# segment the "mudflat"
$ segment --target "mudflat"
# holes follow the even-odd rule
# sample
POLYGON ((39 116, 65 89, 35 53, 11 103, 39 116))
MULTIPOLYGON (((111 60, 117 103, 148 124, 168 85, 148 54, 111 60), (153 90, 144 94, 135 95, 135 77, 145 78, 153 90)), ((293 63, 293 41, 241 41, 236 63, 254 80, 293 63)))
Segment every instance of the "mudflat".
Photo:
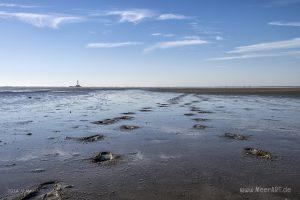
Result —
POLYGON ((300 182, 299 172, 300 168, 300 100, 297 88, 277 88, 255 89, 263 94, 253 93, 253 89, 246 89, 247 93, 235 93, 223 88, 216 89, 190 88, 82 88, 78 89, 70 88, 4 88, 0 92, 0 199, 135 199, 139 200, 166 199, 217 199, 295 199, 299 198, 300 182))

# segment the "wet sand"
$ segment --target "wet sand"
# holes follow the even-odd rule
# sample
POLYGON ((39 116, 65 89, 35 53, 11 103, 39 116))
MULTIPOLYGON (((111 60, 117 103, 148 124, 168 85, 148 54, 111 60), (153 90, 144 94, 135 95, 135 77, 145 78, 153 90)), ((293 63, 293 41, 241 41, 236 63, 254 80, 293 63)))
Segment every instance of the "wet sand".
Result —
MULTIPOLYGON (((43 92, 31 91, 0 94, 0 187, 0 198, 7 199, 17 197, 25 191, 48 181, 53 181, 72 186, 61 189, 59 199, 185 199, 298 199, 300 186, 300 146, 300 124, 300 98, 296 95, 251 95, 239 95, 231 93, 214 95, 195 92, 178 89, 161 93, 161 88, 155 91, 130 89, 80 89, 75 90, 67 88, 51 89, 43 92), (242 188, 268 187, 289 187, 292 192, 242 192, 242 188), (247 154, 244 149, 248 147, 255 148, 270 152, 272 159, 247 154), (111 151, 114 159, 102 162, 92 162, 97 153, 111 151), (233 134, 239 134, 247 137, 239 137, 233 134)), ((51 191, 47 189, 38 192, 34 199, 51 191)))

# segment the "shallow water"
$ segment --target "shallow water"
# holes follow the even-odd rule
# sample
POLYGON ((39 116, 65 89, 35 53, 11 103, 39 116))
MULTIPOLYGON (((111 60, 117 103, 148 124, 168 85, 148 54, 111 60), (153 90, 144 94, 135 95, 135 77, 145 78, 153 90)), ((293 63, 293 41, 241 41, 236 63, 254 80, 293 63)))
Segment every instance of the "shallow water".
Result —
POLYGON ((217 199, 297 199, 300 191, 300 122, 300 99, 295 97, 243 95, 205 95, 152 92, 141 90, 49 90, 42 91, 20 90, 0 93, 0 197, 6 197, 49 180, 62 181, 75 186, 68 193, 71 199, 217 199), (121 155, 121 159, 115 165, 96 164, 87 159, 101 151, 109 151, 121 155), (240 188, 257 186, 264 187, 278 186, 291 188, 292 193, 241 193, 240 188), (277 157, 272 161, 246 156, 243 151, 244 147, 255 147, 269 151, 277 157), (135 112, 133 120, 123 120, 111 125, 97 125, 90 122, 122 116, 124 112, 135 112), (71 140, 65 140, 66 136, 87 136, 100 133, 105 136, 104 140, 88 143, 71 140), (248 141, 239 141, 221 137, 226 132, 236 132, 251 136, 248 141), (197 113, 193 116, 184 116, 190 112, 192 105, 210 113, 197 113), (120 125, 138 125, 139 129, 128 131, 120 130, 120 125), (196 123, 208 126, 203 131, 192 128, 196 123), (201 122, 196 122, 191 119, 199 117, 209 120, 201 122), (151 107, 151 112, 141 112, 142 107, 151 107), (167 107, 159 107, 159 103, 168 104, 167 107), (32 172, 36 169, 42 169, 46 171, 32 172))

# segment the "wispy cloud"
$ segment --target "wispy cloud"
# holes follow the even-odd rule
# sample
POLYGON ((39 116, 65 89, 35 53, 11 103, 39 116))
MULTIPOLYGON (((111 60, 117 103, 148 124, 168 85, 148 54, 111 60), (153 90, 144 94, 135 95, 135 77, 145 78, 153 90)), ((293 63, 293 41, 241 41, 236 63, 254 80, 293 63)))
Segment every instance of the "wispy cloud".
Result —
POLYGON ((42 28, 46 27, 56 29, 62 24, 78 22, 84 20, 84 18, 82 17, 74 16, 70 16, 55 14, 47 14, 29 13, 17 12, 19 13, 11 12, 6 12, 0 11, 0 18, 5 19, 13 19, 18 20, 22 22, 30 24, 36 27, 42 28))
POLYGON ((150 35, 155 36, 168 37, 173 37, 176 35, 172 34, 167 34, 156 32, 158 33, 153 33, 150 35))
POLYGON ((174 19, 179 20, 188 19, 189 17, 183 15, 175 14, 168 13, 166 14, 162 14, 158 16, 158 20, 170 20, 174 19))
POLYGON ((215 36, 222 35, 222 33, 215 28, 213 27, 208 27, 203 25, 199 22, 195 21, 191 22, 190 21, 189 25, 191 29, 201 34, 203 34, 211 36, 215 36))
POLYGON ((245 55, 230 56, 220 57, 207 59, 207 60, 214 61, 230 60, 243 59, 255 58, 264 57, 271 57, 276 55, 270 54, 247 54, 245 55))
POLYGON ((267 23, 270 25, 281 26, 289 26, 300 27, 300 22, 288 22, 274 21, 275 22, 271 22, 267 23))
POLYGON ((91 43, 86 45, 86 48, 112 48, 121 47, 130 46, 139 45, 143 43, 137 42, 119 42, 117 43, 91 43))
POLYGON ((229 56, 213 58, 208 59, 206 60, 215 61, 234 60, 239 59, 248 59, 255 58, 270 57, 287 56, 294 56, 299 57, 300 55, 300 51, 289 51, 287 52, 279 52, 275 53, 259 54, 245 54, 234 56, 229 56))
POLYGON ((279 41, 274 42, 262 43, 252 45, 237 47, 233 50, 228 52, 229 53, 242 53, 251 52, 266 51, 282 49, 300 48, 300 38, 293 38, 295 39, 279 41))
POLYGON ((212 58, 206 59, 209 60, 215 60, 213 61, 222 60, 229 60, 244 59, 257 58, 266 57, 287 56, 294 56, 299 57, 300 55, 300 51, 283 51, 281 50, 300 48, 300 38, 294 38, 294 39, 279 41, 274 42, 260 43, 252 45, 237 47, 234 50, 226 52, 234 55, 222 57, 212 58))
POLYGON ((196 45, 200 45, 208 43, 208 42, 203 40, 197 39, 194 39, 190 40, 182 40, 172 41, 156 43, 156 44, 145 49, 144 48, 144 53, 147 53, 154 50, 159 49, 163 49, 179 47, 188 46, 196 45))
POLYGON ((271 2, 270 0, 269 6, 282 6, 294 4, 300 3, 300 0, 272 0, 271 2))
POLYGON ((116 16, 119 18, 119 22, 128 22, 132 23, 137 24, 145 20, 177 20, 188 19, 189 17, 183 15, 177 14, 165 13, 159 13, 159 12, 148 9, 129 9, 127 10, 114 10, 106 11, 103 13, 95 13, 91 15, 96 16, 116 16))
POLYGON ((220 36, 217 36, 214 38, 218 41, 224 40, 224 38, 220 36))
POLYGON ((198 36, 193 35, 189 36, 185 36, 181 38, 183 39, 187 40, 185 39, 190 40, 198 40, 201 38, 198 36))
POLYGON ((0 3, 0 7, 4 7, 11 8, 13 7, 18 8, 35 8, 40 6, 32 5, 25 5, 19 4, 5 3, 0 3))
POLYGON ((138 23, 145 19, 154 17, 155 15, 155 13, 153 11, 145 9, 133 9, 131 10, 123 10, 109 11, 105 12, 104 16, 105 15, 110 16, 118 16, 119 18, 119 22, 129 22, 137 24, 138 23))

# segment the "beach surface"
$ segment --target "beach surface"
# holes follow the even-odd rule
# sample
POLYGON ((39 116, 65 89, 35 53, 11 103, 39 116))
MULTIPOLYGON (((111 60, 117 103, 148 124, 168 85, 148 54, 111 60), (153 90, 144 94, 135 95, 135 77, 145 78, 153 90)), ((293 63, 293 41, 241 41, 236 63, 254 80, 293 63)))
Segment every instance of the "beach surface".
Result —
POLYGON ((93 88, 13 88, 7 87, 0 90, 0 199, 24 198, 31 199, 50 199, 51 195, 58 199, 169 199, 273 199, 277 200, 292 199, 299 199, 300 183, 300 87, 272 88, 93 88), (111 152, 113 156, 106 160, 96 159, 100 152, 111 152), (263 156, 249 153, 248 148, 267 151, 263 156))

